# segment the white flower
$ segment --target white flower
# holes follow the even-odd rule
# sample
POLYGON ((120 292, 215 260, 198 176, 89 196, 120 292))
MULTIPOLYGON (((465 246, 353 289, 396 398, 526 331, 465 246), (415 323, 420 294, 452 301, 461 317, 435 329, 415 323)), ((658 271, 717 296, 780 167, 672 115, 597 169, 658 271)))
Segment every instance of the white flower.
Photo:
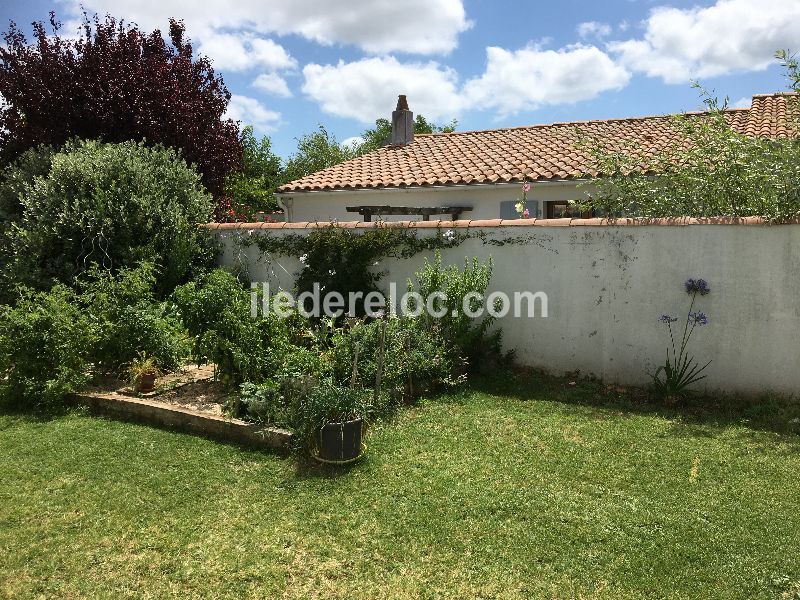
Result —
POLYGON ((299 257, 300 262, 304 265, 307 263, 308 258, 308 254, 305 254, 299 257))
POLYGON ((446 241, 451 242, 455 239, 455 233, 454 231, 449 229, 449 230, 445 231, 443 235, 443 237, 446 241))
POLYGON ((332 276, 336 274, 336 271, 332 269, 331 270, 330 269, 328 273, 330 277, 331 276, 332 276))

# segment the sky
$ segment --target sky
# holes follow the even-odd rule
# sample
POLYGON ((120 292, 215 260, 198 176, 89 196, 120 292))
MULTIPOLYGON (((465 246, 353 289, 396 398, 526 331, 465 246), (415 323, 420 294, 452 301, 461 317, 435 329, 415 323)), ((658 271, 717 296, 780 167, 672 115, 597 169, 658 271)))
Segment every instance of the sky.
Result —
POLYGON ((700 99, 690 83, 696 79, 721 98, 728 97, 732 105, 749 107, 751 94, 785 90, 786 82, 773 56, 778 48, 800 49, 800 0, 590 0, 527 1, 477 0, 27 0, 0 0, 0 24, 13 20, 29 31, 32 20, 46 20, 51 9, 64 24, 64 33, 75 33, 82 6, 90 13, 109 14, 147 29, 167 31, 170 16, 184 20, 196 51, 209 57, 233 94, 227 115, 255 128, 257 135, 269 135, 278 154, 287 157, 296 147, 296 138, 323 124, 341 141, 350 141, 381 117, 389 117, 399 94, 407 94, 411 110, 441 124, 457 118, 459 131, 557 122, 672 113, 700 109, 700 99))

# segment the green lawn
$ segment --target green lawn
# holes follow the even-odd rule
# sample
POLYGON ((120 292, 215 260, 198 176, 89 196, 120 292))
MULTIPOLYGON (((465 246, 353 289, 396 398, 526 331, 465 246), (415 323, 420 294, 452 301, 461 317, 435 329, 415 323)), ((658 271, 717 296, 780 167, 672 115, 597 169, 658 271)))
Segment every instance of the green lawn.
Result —
POLYGON ((776 402, 756 408, 703 408, 681 413, 602 393, 599 387, 531 376, 479 380, 469 389, 425 402, 372 429, 368 459, 346 471, 329 471, 298 464, 293 457, 244 450, 185 435, 73 413, 44 419, 0 413, 0 597, 89 597, 274 598, 278 597, 415 598, 529 597, 638 598, 796 598, 800 592, 800 441, 797 405, 776 402))

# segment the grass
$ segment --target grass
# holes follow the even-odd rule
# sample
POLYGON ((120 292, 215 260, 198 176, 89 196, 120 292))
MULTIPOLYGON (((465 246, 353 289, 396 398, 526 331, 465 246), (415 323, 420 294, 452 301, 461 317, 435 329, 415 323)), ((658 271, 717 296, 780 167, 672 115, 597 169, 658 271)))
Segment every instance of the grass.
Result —
POLYGON ((800 440, 797 405, 774 400, 755 405, 725 400, 682 411, 659 408, 586 382, 573 385, 533 374, 480 380, 469 388, 428 401, 372 429, 368 459, 346 471, 330 471, 299 463, 290 456, 254 452, 170 432, 70 413, 44 418, 0 413, 0 597, 275 598, 281 597, 494 598, 797 598, 800 594, 800 440))

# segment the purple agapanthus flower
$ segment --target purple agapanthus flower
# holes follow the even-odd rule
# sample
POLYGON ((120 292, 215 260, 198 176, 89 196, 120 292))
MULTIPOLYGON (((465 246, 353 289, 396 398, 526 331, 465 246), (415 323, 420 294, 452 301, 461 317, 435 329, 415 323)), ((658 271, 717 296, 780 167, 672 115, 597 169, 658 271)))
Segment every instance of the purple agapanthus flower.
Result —
POLYGON ((689 322, 694 325, 704 326, 708 324, 708 319, 705 313, 701 312, 693 312, 689 314, 689 322))
POLYGON ((702 296, 704 296, 711 292, 707 282, 703 279, 696 279, 690 278, 686 280, 684 285, 685 289, 688 294, 698 293, 702 296))
POLYGON ((672 316, 666 314, 662 314, 659 319, 659 321, 665 324, 669 324, 677 321, 679 319, 676 317, 670 317, 672 316))

